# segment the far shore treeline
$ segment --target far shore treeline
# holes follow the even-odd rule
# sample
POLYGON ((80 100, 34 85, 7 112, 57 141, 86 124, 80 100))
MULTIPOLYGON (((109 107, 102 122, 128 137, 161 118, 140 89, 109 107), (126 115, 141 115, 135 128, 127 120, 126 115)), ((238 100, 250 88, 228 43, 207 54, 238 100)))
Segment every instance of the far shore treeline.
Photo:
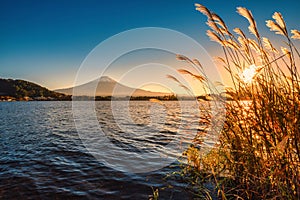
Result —
MULTIPOLYGON (((127 100, 140 101, 147 101, 151 99, 155 99, 163 101, 191 100, 199 99, 207 101, 211 100, 214 95, 206 96, 208 95, 194 97, 190 96, 178 96, 174 95, 156 96, 94 96, 80 96, 72 97, 72 95, 68 95, 50 90, 37 84, 27 81, 23 80, 3 79, 0 78, 0 101, 69 101, 73 100, 80 101, 123 101, 127 100)), ((231 98, 227 96, 221 97, 227 100, 231 100, 231 98)))

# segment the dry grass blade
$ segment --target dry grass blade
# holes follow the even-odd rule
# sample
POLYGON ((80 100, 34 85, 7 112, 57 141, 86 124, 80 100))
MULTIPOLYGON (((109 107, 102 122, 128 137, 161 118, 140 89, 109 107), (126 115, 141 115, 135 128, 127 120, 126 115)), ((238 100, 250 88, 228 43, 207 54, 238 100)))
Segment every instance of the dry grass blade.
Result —
POLYGON ((266 22, 266 26, 270 28, 270 30, 275 32, 275 34, 284 35, 282 36, 287 36, 287 34, 278 24, 271 20, 267 20, 266 22))
POLYGON ((281 14, 282 13, 276 12, 275 12, 272 17, 280 27, 284 30, 286 31, 284 32, 288 32, 286 30, 286 25, 284 20, 281 14))
POLYGON ((242 36, 243 38, 247 38, 246 37, 243 31, 239 28, 234 28, 233 31, 240 36, 242 36))
POLYGON ((187 74, 200 81, 200 82, 204 82, 202 81, 206 80, 204 76, 198 75, 195 74, 185 69, 180 69, 177 71, 183 74, 187 74))
POLYGON ((280 141, 274 149, 275 152, 273 153, 278 156, 282 156, 282 155, 284 152, 285 147, 287 143, 287 142, 289 139, 288 135, 287 135, 281 140, 283 141, 280 141))
POLYGON ((176 57, 177 60, 185 61, 190 59, 188 58, 187 57, 183 55, 177 54, 176 57))
POLYGON ((260 53, 260 48, 256 41, 252 39, 248 38, 247 40, 249 43, 251 48, 252 46, 253 49, 254 50, 258 53, 260 53))
POLYGON ((254 34, 257 38, 259 38, 259 34, 257 30, 256 23, 251 12, 247 9, 243 7, 239 7, 238 6, 237 11, 239 14, 247 19, 249 23, 250 24, 248 28, 250 32, 250 33, 254 34))
POLYGON ((238 50, 240 46, 238 45, 240 44, 238 44, 234 41, 230 39, 226 40, 228 41, 224 41, 224 45, 233 49, 234 49, 238 50))
POLYGON ((226 31, 228 32, 228 29, 225 23, 222 19, 222 18, 217 15, 218 14, 212 13, 212 17, 213 21, 214 21, 222 28, 226 31))
POLYGON ((212 18, 211 12, 204 6, 200 4, 196 3, 195 6, 197 11, 198 11, 205 15, 210 19, 212 18))
POLYGON ((214 60, 220 62, 224 64, 226 64, 226 62, 222 57, 216 56, 218 57, 214 57, 214 60))
POLYGON ((218 35, 210 30, 207 30, 206 35, 207 33, 207 35, 211 40, 212 41, 216 42, 222 45, 223 46, 224 46, 223 41, 218 35))
POLYGON ((281 50, 283 54, 289 54, 290 53, 288 49, 283 47, 281 47, 281 50))
POLYGON ((300 40, 300 31, 296 30, 291 30, 292 35, 293 34, 291 38, 298 40, 300 40))
POLYGON ((268 38, 263 37, 263 44, 267 50, 271 51, 275 53, 278 53, 277 49, 275 48, 274 47, 268 38))
POLYGON ((243 7, 238 7, 237 10, 238 14, 239 14, 244 17, 248 20, 250 24, 253 24, 254 23, 254 19, 252 13, 247 9, 243 7))
POLYGON ((192 60, 187 57, 183 55, 177 54, 176 57, 177 60, 189 62, 190 64, 194 64, 192 60))
POLYGON ((214 21, 210 20, 209 19, 206 23, 212 30, 216 32, 220 32, 220 30, 216 23, 214 21))
POLYGON ((194 59, 193 60, 193 61, 196 65, 200 67, 200 69, 204 69, 203 68, 200 62, 198 61, 200 60, 194 59))
POLYGON ((249 55, 249 49, 247 39, 242 37, 238 37, 238 41, 240 45, 241 49, 241 50, 246 51, 249 55))
POLYGON ((185 69, 180 69, 177 71, 183 74, 188 74, 192 76, 195 75, 189 71, 185 69))
POLYGON ((248 28, 249 32, 256 36, 258 38, 259 37, 258 34, 256 27, 254 24, 251 24, 248 28))
POLYGON ((178 79, 171 75, 167 75, 166 77, 173 80, 174 81, 180 84, 182 83, 178 80, 178 79))

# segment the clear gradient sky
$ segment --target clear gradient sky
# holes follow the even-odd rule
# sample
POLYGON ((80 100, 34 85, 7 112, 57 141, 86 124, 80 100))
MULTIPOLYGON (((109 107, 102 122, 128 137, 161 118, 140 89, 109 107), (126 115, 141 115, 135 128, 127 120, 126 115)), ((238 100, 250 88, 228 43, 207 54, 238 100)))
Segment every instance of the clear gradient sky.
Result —
POLYGON ((81 63, 90 51, 103 40, 118 33, 129 29, 143 27, 160 27, 173 29, 181 32, 193 38, 205 47, 209 53, 213 55, 218 53, 217 45, 209 41, 205 33, 207 28, 205 24, 206 18, 194 9, 194 3, 201 3, 220 15, 228 24, 232 28, 239 26, 247 27, 247 22, 236 13, 236 7, 241 6, 246 7, 251 10, 257 21, 259 29, 264 33, 268 34, 265 25, 265 20, 270 19, 275 10, 281 12, 288 23, 288 28, 300 29, 300 0, 294 0, 191 0, 129 0, 125 1, 119 0, 50 0, 1 0, 0 5, 0 77, 4 78, 23 79, 35 82, 51 89, 64 88, 72 85, 77 71, 81 63))

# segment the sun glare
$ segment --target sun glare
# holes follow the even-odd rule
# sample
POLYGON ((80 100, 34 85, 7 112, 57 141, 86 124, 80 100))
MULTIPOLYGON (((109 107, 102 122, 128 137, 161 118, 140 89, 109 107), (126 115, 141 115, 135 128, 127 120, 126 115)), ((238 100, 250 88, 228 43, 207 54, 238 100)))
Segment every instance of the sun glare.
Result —
POLYGON ((240 74, 240 78, 246 83, 251 83, 253 79, 257 72, 257 69, 258 67, 254 65, 250 65, 249 67, 244 69, 244 71, 240 74))

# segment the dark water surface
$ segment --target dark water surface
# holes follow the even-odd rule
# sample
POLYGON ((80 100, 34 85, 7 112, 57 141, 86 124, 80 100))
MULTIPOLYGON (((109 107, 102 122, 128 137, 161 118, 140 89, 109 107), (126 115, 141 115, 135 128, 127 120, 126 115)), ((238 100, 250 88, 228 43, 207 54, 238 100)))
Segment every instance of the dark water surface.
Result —
MULTIPOLYGON (((160 194, 160 199, 191 199, 192 195, 186 189, 187 185, 177 178, 166 178, 167 173, 179 170, 179 167, 170 166, 151 172, 140 174, 136 174, 118 171, 108 167, 93 157, 82 144, 75 127, 72 112, 72 102, 1 102, 0 108, 0 199, 148 199, 148 195, 152 194, 152 188, 159 188, 160 194), (167 187, 172 184, 172 188, 167 187)), ((163 147, 170 137, 176 133, 176 125, 181 119, 177 106, 171 102, 167 102, 173 112, 169 117, 167 126, 160 129, 158 140, 152 135, 130 138, 125 136, 118 140, 129 146, 139 149, 146 144, 155 144, 156 148, 163 147)), ((110 133, 115 131, 121 133, 108 120, 110 112, 108 111, 110 102, 96 102, 97 113, 100 125, 102 123, 109 137, 114 138, 110 133)), ((146 112, 150 102, 135 102, 132 109, 139 114, 131 117, 136 124, 129 124, 133 130, 147 124, 150 119, 146 112)), ((195 116, 185 115, 192 118, 186 118, 187 122, 192 120, 195 116)))

